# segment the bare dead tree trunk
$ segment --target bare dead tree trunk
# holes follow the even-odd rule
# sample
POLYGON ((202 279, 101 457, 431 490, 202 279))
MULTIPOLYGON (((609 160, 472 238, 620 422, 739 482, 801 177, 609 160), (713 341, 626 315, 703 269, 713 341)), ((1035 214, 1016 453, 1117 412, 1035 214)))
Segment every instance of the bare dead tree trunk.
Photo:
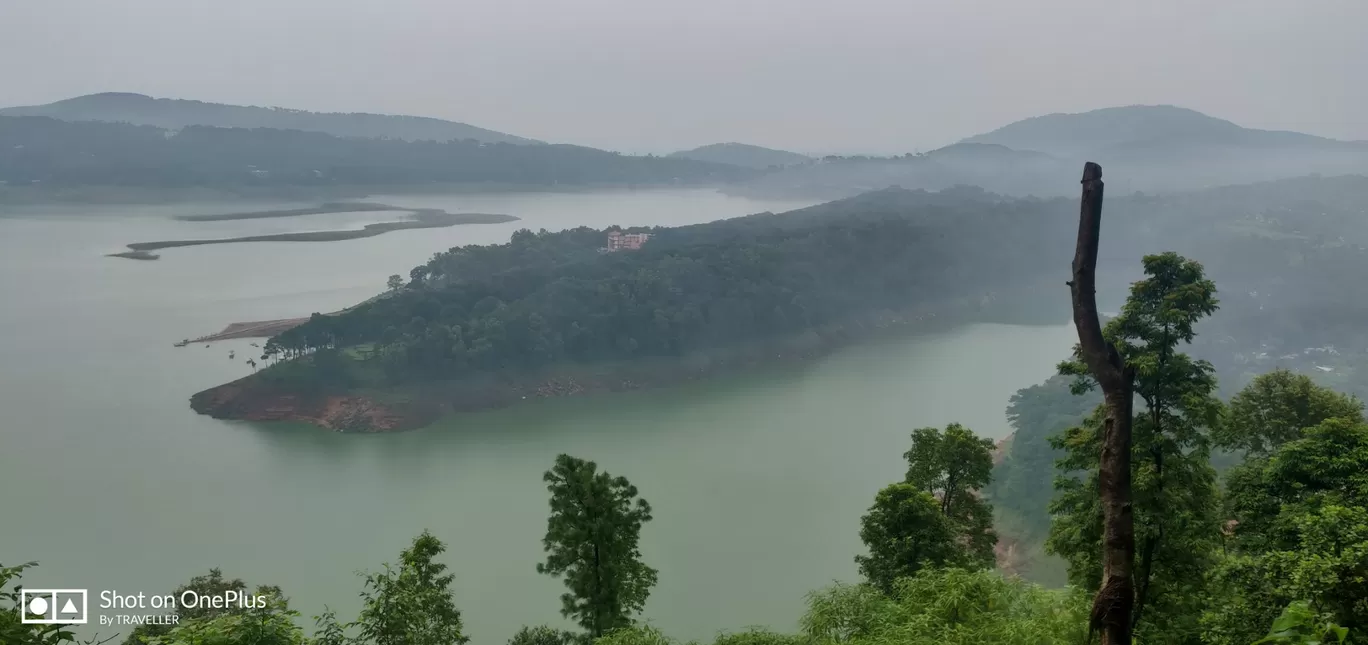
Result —
POLYGON ((1099 468, 1099 490, 1103 513, 1103 569, 1101 585, 1095 597, 1090 616, 1090 632, 1101 632, 1103 645, 1132 645, 1131 615, 1134 599, 1133 563, 1135 547, 1131 484, 1133 369, 1126 365, 1114 346, 1104 340, 1096 303, 1096 273, 1103 195, 1102 171, 1098 163, 1086 162, 1083 174, 1080 217, 1075 257, 1073 261, 1071 287, 1073 316, 1084 361, 1103 391, 1106 414, 1103 427, 1099 468))

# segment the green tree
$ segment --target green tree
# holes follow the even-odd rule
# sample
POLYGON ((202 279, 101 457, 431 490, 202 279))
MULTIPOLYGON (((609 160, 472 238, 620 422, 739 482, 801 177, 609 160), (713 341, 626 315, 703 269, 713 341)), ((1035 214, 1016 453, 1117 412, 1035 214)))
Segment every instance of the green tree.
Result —
POLYGON ((1216 645, 1247 643, 1259 633, 1258 626, 1267 624, 1288 602, 1303 601, 1323 619, 1338 623, 1357 635, 1368 635, 1368 508, 1330 505, 1295 517, 1296 539, 1288 548, 1249 555, 1239 554, 1224 561, 1215 576, 1216 587, 1222 591, 1210 605, 1202 618, 1207 641, 1216 645))
POLYGON ((198 612, 188 619, 176 625, 165 634, 150 637, 143 641, 150 645, 304 645, 308 642, 302 630, 294 621, 299 613, 289 608, 287 599, 279 593, 279 589, 271 587, 258 590, 257 594, 264 596, 265 602, 231 612, 198 612))
POLYGON ((1218 447, 1244 451, 1253 456, 1266 456, 1283 444, 1300 437, 1303 429, 1315 426, 1330 418, 1341 418, 1356 422, 1363 422, 1363 403, 1356 398, 1319 386, 1307 376, 1284 369, 1278 369, 1257 377, 1231 399, 1226 420, 1213 433, 1213 440, 1218 447))
POLYGON ((1229 474, 1227 485, 1230 513, 1236 522, 1233 528, 1237 546, 1247 553, 1286 549, 1297 543, 1296 522, 1300 515, 1331 504, 1353 507, 1368 507, 1368 424, 1335 417, 1312 428, 1305 428, 1301 438, 1285 444, 1268 458, 1252 458, 1229 474))
POLYGON ((1349 629, 1355 643, 1368 633, 1368 423, 1337 417, 1300 431, 1300 437, 1283 444, 1266 457, 1252 456, 1228 475, 1227 496, 1233 517, 1231 546, 1233 553, 1216 569, 1214 588, 1224 591, 1214 597, 1202 619, 1209 642, 1219 645, 1247 643, 1291 601, 1306 601, 1318 614, 1349 629))
POLYGON ((971 558, 984 561, 985 565, 993 562, 993 545, 997 541, 992 532, 993 508, 977 495, 993 478, 993 441, 978 437, 966 427, 953 422, 943 431, 928 427, 912 431, 912 448, 902 455, 907 458, 907 482, 940 498, 941 513, 956 524, 970 548, 971 558))
POLYGON ((1290 603, 1282 614, 1274 621, 1266 637, 1257 641, 1252 645, 1328 645, 1332 643, 1345 643, 1349 630, 1331 622, 1322 620, 1305 601, 1290 603))
POLYGON ((532 627, 523 626, 510 638, 507 645, 580 645, 584 640, 580 635, 569 631, 557 629, 544 625, 532 627))
POLYGON ((804 632, 816 642, 857 645, 1013 645, 1027 643, 1034 645, 1075 645, 1086 642, 1088 599, 1073 590, 1049 590, 988 570, 971 571, 952 569, 925 569, 913 577, 898 580, 892 594, 885 594, 865 585, 837 585, 809 596, 808 609, 801 622, 804 632))
POLYGON ((567 617, 574 616, 591 637, 598 638, 615 629, 631 625, 633 615, 641 611, 657 579, 657 571, 642 562, 639 547, 641 526, 652 519, 650 506, 626 478, 598 471, 596 463, 561 454, 544 477, 548 485, 551 512, 543 542, 547 554, 546 561, 536 566, 539 573, 562 577, 569 591, 562 595, 562 614, 567 617))
POLYGON ((403 550, 397 568, 385 563, 382 571, 364 575, 364 589, 361 593, 363 607, 355 624, 359 629, 359 642, 376 645, 461 645, 469 640, 462 632, 461 614, 455 606, 450 586, 454 576, 446 573, 447 565, 434 561, 446 548, 442 542, 425 530, 415 539, 410 547, 403 550))
POLYGON ((387 278, 387 290, 391 292, 398 292, 403 288, 404 284, 403 278, 398 274, 393 274, 387 278))
POLYGON ((929 493, 911 484, 899 483, 886 487, 877 494, 873 505, 862 519, 860 536, 869 551, 869 555, 857 555, 855 559, 861 573, 870 584, 885 592, 891 592, 896 580, 914 575, 923 568, 944 566, 961 558, 963 553, 956 541, 955 528, 942 512, 940 503, 929 493))
POLYGON ((964 545, 964 555, 958 560, 962 566, 990 567, 994 561, 993 549, 997 539, 992 529, 992 507, 978 496, 978 492, 991 482, 993 465, 992 453, 994 446, 992 440, 979 438, 970 430, 957 423, 950 423, 943 432, 936 428, 922 428, 913 431, 911 449, 903 455, 909 464, 905 482, 938 498, 940 511, 947 519, 958 540, 964 545))
MULTIPOLYGON (((1134 370, 1134 393, 1144 402, 1144 410, 1136 412, 1132 426, 1132 493, 1136 543, 1135 603, 1131 621, 1138 637, 1169 643, 1195 642, 1199 631, 1199 598, 1219 544, 1219 509, 1214 470, 1210 467, 1210 433, 1222 414, 1212 366, 1175 350, 1179 343, 1191 343, 1196 322, 1216 310, 1215 285, 1205 278, 1201 265, 1172 253, 1144 257, 1145 279, 1134 283, 1121 313, 1106 324, 1104 335, 1134 370)), ((1046 549, 1067 559, 1071 583, 1084 588, 1097 588, 1101 577, 1102 510, 1100 506, 1097 474, 1104 409, 1099 407, 1082 426, 1071 428, 1050 441, 1067 454, 1057 464, 1063 475, 1056 479, 1056 497, 1050 506, 1054 519, 1046 549)), ((1074 358, 1059 365, 1062 373, 1075 376, 1075 392, 1086 392, 1095 386, 1076 350, 1074 358)))
POLYGON ((21 606, 20 581, 25 571, 37 566, 37 562, 29 562, 14 566, 6 566, 0 563, 0 643, 7 645, 55 645, 59 643, 75 643, 75 637, 69 626, 60 625, 25 624, 21 621, 27 608, 21 606))
MULTIPOLYGON (((230 605, 222 607, 215 607, 210 603, 200 603, 193 607, 184 607, 178 602, 182 595, 190 590, 200 597, 222 597, 226 592, 233 591, 243 595, 248 592, 248 585, 239 578, 225 579, 220 568, 211 568, 207 573, 192 577, 187 583, 177 587, 171 595, 178 600, 173 612, 177 617, 177 624, 187 624, 191 621, 206 620, 228 615, 246 613, 247 607, 238 605, 230 605)), ((124 641, 125 645, 139 645, 170 633, 176 625, 166 624, 151 624, 135 627, 124 641)), ((260 595, 283 602, 284 598, 279 588, 274 586, 259 586, 254 595, 260 595)))

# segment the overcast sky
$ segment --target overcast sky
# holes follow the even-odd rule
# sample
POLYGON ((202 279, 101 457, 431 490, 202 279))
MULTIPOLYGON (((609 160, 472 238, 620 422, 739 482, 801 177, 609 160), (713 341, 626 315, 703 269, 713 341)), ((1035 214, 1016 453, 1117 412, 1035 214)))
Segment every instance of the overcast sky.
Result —
POLYGON ((1296 130, 1339 138, 1368 140, 1368 0, 585 0, 0 0, 0 105, 36 104, 92 92, 119 91, 229 103, 435 116, 549 141, 578 143, 629 152, 661 152, 719 141, 741 141, 805 152, 899 152, 930 149, 1026 116, 1141 103, 1182 105, 1253 127, 1296 130))

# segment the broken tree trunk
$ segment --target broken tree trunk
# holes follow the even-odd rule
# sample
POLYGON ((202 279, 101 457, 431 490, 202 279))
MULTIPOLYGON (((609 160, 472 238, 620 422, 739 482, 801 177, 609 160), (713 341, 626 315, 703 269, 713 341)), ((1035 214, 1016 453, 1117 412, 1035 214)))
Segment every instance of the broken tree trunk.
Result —
POLYGON ((1101 632, 1103 645, 1132 645, 1131 613, 1134 601, 1133 562, 1135 551, 1130 467, 1133 388, 1133 370, 1104 338, 1096 304, 1096 274, 1103 195, 1102 171, 1098 164, 1088 161, 1084 167, 1078 236, 1070 283, 1074 323, 1078 333, 1083 361, 1103 391, 1106 414, 1102 431, 1099 471, 1099 494, 1103 511, 1102 580, 1091 610, 1090 631, 1101 632))

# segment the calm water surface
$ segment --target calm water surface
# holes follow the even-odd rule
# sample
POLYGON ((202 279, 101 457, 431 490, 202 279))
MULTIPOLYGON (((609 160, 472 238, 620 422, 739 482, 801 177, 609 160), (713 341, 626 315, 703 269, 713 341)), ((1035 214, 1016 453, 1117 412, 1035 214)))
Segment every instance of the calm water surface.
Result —
POLYGON ((171 342, 219 330, 227 322, 297 316, 351 305, 382 290, 387 275, 401 273, 451 245, 502 242, 517 228, 694 223, 807 204, 753 201, 695 190, 557 195, 372 196, 365 201, 517 215, 523 222, 395 232, 373 238, 331 243, 258 243, 167 249, 155 263, 105 258, 128 242, 347 228, 391 218, 371 212, 190 224, 171 215, 302 206, 298 204, 82 207, 0 212, 0 494, 0 563, 41 560, 29 586, 162 593, 215 565, 246 582, 280 584, 307 617, 329 606, 354 616, 360 584, 354 572, 390 561, 424 527, 447 541, 458 601, 476 645, 502 644, 520 624, 558 623, 560 582, 535 573, 548 505, 541 475, 560 451, 588 458, 633 481, 656 510, 642 537, 645 558, 661 572, 645 616, 678 638, 702 638, 755 624, 793 630, 807 591, 855 576, 858 519, 879 487, 899 478, 911 428, 959 421, 995 438, 1007 431, 1003 410, 1011 392, 1045 378, 1073 340, 1070 327, 978 326, 854 347, 797 371, 757 373, 666 390, 537 403, 506 410, 452 417, 422 431, 380 436, 339 435, 308 427, 219 421, 193 414, 186 401, 193 392, 249 373, 250 340, 174 349, 171 342))

